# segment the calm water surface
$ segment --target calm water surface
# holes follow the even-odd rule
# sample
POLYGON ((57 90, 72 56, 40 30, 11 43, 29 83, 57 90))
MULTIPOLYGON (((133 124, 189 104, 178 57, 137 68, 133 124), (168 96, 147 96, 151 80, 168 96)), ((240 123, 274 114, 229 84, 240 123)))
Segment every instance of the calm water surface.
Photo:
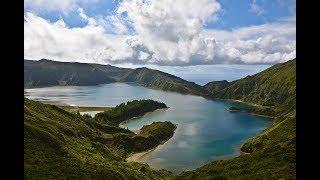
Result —
POLYGON ((123 126, 135 131, 139 129, 144 125, 149 124, 155 121, 170 121, 178 125, 177 129, 173 137, 164 144, 159 146, 153 151, 139 160, 140 162, 147 163, 154 168, 164 168, 176 173, 186 170, 194 169, 212 161, 213 160, 226 158, 238 155, 241 144, 251 137, 255 136, 269 125, 270 121, 263 118, 243 113, 231 113, 226 110, 231 106, 237 106, 238 104, 234 102, 208 100, 199 96, 185 95, 157 90, 148 89, 134 84, 113 83, 104 85, 92 86, 85 86, 79 87, 75 86, 63 87, 54 87, 30 89, 26 89, 25 96, 31 99, 46 101, 60 101, 71 105, 84 106, 114 106, 120 103, 136 99, 152 99, 166 103, 170 108, 163 112, 157 112, 151 113, 143 117, 128 121, 123 126))

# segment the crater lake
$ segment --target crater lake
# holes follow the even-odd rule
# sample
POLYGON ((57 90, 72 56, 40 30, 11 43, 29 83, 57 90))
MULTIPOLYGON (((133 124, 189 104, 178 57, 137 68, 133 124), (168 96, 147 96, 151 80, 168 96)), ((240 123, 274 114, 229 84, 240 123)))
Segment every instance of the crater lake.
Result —
POLYGON ((166 142, 137 160, 139 162, 148 164, 152 167, 158 169, 166 169, 171 171, 176 174, 186 170, 191 170, 199 167, 214 160, 230 158, 239 155, 241 145, 248 139, 255 136, 267 127, 272 122, 267 119, 240 112, 229 112, 227 109, 231 106, 238 106, 239 102, 206 99, 200 96, 186 95, 158 90, 150 89, 131 83, 113 83, 94 86, 65 86, 25 89, 25 97, 33 100, 44 101, 55 101, 71 105, 82 106, 115 106, 121 103, 133 100, 147 99, 151 99, 165 103, 169 108, 164 111, 157 111, 146 115, 142 117, 133 119, 120 125, 133 131, 137 131, 144 125, 150 124, 156 121, 170 121, 178 125, 173 137, 166 142))

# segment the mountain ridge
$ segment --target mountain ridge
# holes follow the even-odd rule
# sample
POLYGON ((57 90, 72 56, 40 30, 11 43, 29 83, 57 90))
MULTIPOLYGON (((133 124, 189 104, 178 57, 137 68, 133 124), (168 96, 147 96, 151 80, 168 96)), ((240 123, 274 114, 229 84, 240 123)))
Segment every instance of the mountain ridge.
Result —
POLYGON ((296 89, 296 59, 293 59, 286 62, 277 64, 272 66, 267 69, 260 72, 254 75, 230 82, 216 81, 211 82, 206 84, 204 87, 206 89, 211 93, 212 98, 241 100, 245 102, 257 104, 262 106, 273 107, 280 110, 275 114, 281 113, 284 109, 288 109, 288 111, 295 109, 296 89), (215 89, 219 89, 218 91, 215 89))
POLYGON ((150 69, 145 67, 133 69, 129 68, 121 68, 110 65, 97 64, 73 62, 62 62, 43 59, 38 61, 34 60, 24 60, 24 86, 27 87, 64 86, 69 85, 83 86, 86 85, 94 85, 117 82, 134 82, 146 87, 168 91, 171 91, 186 94, 191 94, 204 96, 208 94, 201 86, 196 84, 197 83, 187 81, 179 77, 157 70, 150 69))

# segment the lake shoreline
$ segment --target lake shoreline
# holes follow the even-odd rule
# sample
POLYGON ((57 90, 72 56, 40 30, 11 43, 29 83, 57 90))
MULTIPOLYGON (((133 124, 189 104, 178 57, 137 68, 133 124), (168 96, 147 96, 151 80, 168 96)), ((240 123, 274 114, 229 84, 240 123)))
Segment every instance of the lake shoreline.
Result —
POLYGON ((245 110, 234 110, 226 109, 230 112, 240 112, 248 114, 255 116, 262 117, 267 119, 271 121, 275 120, 274 119, 274 117, 260 114, 248 112, 245 110))
MULTIPOLYGON (((220 124, 214 122, 220 122, 225 116, 229 116, 231 122, 235 121, 237 116, 229 115, 226 109, 219 111, 220 106, 215 106, 219 100, 226 102, 220 107, 228 108, 228 100, 226 99, 207 98, 203 99, 203 96, 189 94, 183 94, 160 90, 159 92, 143 86, 135 86, 119 85, 115 86, 111 85, 106 85, 108 92, 114 90, 116 95, 118 95, 118 88, 124 88, 124 90, 129 90, 136 93, 123 94, 125 101, 131 100, 131 97, 142 99, 151 99, 156 98, 161 100, 165 100, 164 103, 169 103, 169 105, 173 109, 164 113, 164 116, 159 115, 163 113, 156 113, 155 115, 148 116, 154 112, 159 112, 166 111, 168 108, 157 109, 153 111, 147 112, 139 116, 131 118, 119 124, 120 128, 127 128, 123 126, 127 121, 137 120, 138 126, 132 125, 134 134, 140 134, 140 125, 147 125, 149 121, 142 124, 138 124, 139 118, 146 116, 146 120, 152 119, 153 120, 178 120, 176 123, 180 124, 180 121, 187 122, 191 126, 185 125, 186 129, 181 129, 175 132, 176 135, 184 135, 178 137, 189 142, 189 138, 184 138, 184 136, 190 136, 183 134, 190 132, 190 135, 199 138, 203 138, 201 134, 192 134, 193 130, 198 130, 197 128, 207 129, 206 126, 213 124, 212 127, 215 127, 220 124), (204 126, 201 126, 205 123, 209 123, 204 126), (203 121, 198 121, 195 119, 200 119, 203 121), (184 105, 187 108, 183 109, 184 105), (211 101, 209 103, 205 100, 211 101), (131 90, 138 90, 134 91, 131 90)), ((98 86, 97 89, 99 89, 98 94, 91 98, 88 105, 94 105, 96 104, 91 102, 91 99, 99 100, 97 104, 119 104, 123 102, 117 99, 122 99, 122 95, 114 97, 104 91, 104 86, 98 86), (101 95, 101 97, 97 96, 97 95, 101 95)), ((161 146, 159 145, 154 148, 141 152, 129 154, 124 159, 130 162, 149 162, 148 157, 155 153, 159 153, 157 148, 166 149, 167 145, 161 146)), ((180 165, 190 157, 184 157, 181 159, 180 154, 175 155, 172 159, 168 159, 168 163, 164 163, 162 168, 166 169, 167 164, 176 159, 182 162, 176 164, 178 170, 180 165)), ((236 157, 243 153, 239 153, 242 146, 238 146, 236 152, 229 153, 218 159, 228 159, 236 157)), ((47 96, 35 96, 36 98, 41 97, 47 102, 50 100, 47 96)), ((216 156, 215 153, 209 152, 207 160, 212 156, 216 156)), ((86 92, 81 89, 76 89, 73 93, 86 92)), ((266 125, 263 123, 252 124, 258 127, 266 125)), ((57 97, 65 91, 58 91, 58 93, 54 93, 57 97)), ((167 142, 176 142, 173 146, 177 146, 177 138, 171 138, 176 140, 167 142)), ((231 101, 248 104, 248 103, 237 100, 229 100, 231 101)), ((31 97, 38 94, 36 92, 32 92, 31 97)), ((199 159, 204 158, 205 155, 199 155, 199 159)), ((229 148, 225 144, 221 147, 229 148)), ((226 142, 229 144, 234 144, 231 142, 226 142)), ((207 148, 212 148, 210 144, 207 148)), ((188 168, 189 164, 186 164, 186 168, 188 168)), ((247 112, 243 112, 246 114, 251 114, 247 112)), ((248 116, 240 116, 244 118, 248 116)), ((254 122, 257 118, 253 118, 254 122)), ((227 129, 227 133, 231 133, 227 129)), ((184 154, 183 149, 181 154, 184 154)), ((171 151, 166 152, 171 154, 171 151)), ((215 161, 214 159, 209 162, 215 161)), ((69 101, 71 104, 73 101, 69 101)), ((254 135, 249 137, 255 137, 254 135)), ((137 124, 133 122, 132 124, 137 124)), ((190 145, 194 144, 187 144, 190 145)))
MULTIPOLYGON (((262 117, 267 119, 271 121, 273 121, 275 117, 261 114, 250 112, 249 112, 245 110, 237 109, 238 110, 234 110, 226 109, 230 112, 240 112, 248 114, 255 116, 262 117)), ((260 108, 262 107, 266 107, 271 108, 270 106, 263 106, 258 104, 246 102, 241 100, 229 99, 220 99, 223 100, 230 101, 234 102, 241 103, 252 106, 260 108)))
MULTIPOLYGON (((178 124, 173 124, 175 125, 175 129, 173 134, 167 139, 161 142, 155 147, 151 149, 145 151, 134 153, 128 156, 126 159, 127 162, 139 162, 140 159, 146 155, 150 153, 160 146, 161 145, 163 145, 173 137, 175 133, 175 131, 177 128, 178 124)), ((163 109, 165 109, 164 107, 163 109)))
MULTIPOLYGON (((127 123, 129 121, 136 119, 141 118, 155 112, 163 112, 167 110, 168 109, 170 108, 168 106, 167 108, 163 108, 157 109, 156 110, 147 112, 142 115, 133 117, 120 123, 119 126, 119 127, 124 128, 123 124, 127 123)), ((138 134, 140 131, 140 129, 138 130, 132 131, 136 134, 138 134)))
POLYGON ((58 107, 69 112, 86 112, 97 111, 101 112, 110 110, 114 107, 102 106, 83 106, 71 105, 63 102, 57 101, 50 101, 34 100, 41 103, 46 104, 53 105, 58 107))
POLYGON ((149 153, 150 153, 156 149, 157 148, 154 148, 149 150, 136 153, 134 153, 127 157, 126 160, 128 162, 139 162, 140 159, 149 153))

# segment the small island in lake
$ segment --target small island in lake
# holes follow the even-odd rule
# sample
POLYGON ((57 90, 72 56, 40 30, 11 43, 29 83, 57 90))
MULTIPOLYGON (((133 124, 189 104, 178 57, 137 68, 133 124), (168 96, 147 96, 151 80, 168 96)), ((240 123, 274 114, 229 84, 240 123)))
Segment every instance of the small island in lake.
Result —
POLYGON ((160 109, 169 108, 165 105, 167 104, 162 103, 150 99, 146 100, 136 100, 130 101, 126 103, 122 103, 118 105, 110 110, 102 112, 96 114, 96 118, 102 119, 104 121, 118 125, 122 122, 130 119, 136 117, 142 116, 147 113, 150 112, 160 109))

